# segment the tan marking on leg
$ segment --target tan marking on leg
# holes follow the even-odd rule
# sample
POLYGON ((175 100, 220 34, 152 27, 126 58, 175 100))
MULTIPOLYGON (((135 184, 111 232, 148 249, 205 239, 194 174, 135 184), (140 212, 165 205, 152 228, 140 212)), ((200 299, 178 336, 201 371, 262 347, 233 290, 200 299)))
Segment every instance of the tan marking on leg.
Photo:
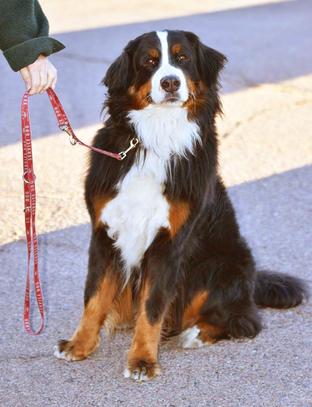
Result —
POLYGON ((160 339, 163 320, 163 315, 160 320, 160 321, 152 325, 149 321, 146 312, 146 301, 149 296, 149 287, 146 285, 141 295, 139 309, 135 327, 134 335, 130 349, 128 353, 128 367, 126 375, 138 380, 145 380, 150 379, 156 376, 160 373, 160 368, 157 362, 158 350, 160 339))
POLYGON ((203 291, 196 294, 189 305, 186 308, 183 315, 182 325, 182 329, 184 330, 195 325, 199 321, 200 317, 200 311, 203 305, 207 299, 208 297, 208 291, 203 291))
POLYGON ((177 234, 180 229, 186 222, 189 216, 190 212, 190 205, 188 202, 182 201, 169 201, 169 207, 170 205, 169 213, 170 233, 171 237, 173 237, 177 234))
POLYGON ((60 341, 58 350, 59 354, 54 354, 58 357, 68 360, 81 360, 85 358, 96 349, 99 343, 99 332, 104 321, 111 308, 112 303, 117 290, 117 285, 116 281, 109 277, 105 277, 96 293, 89 301, 86 305, 79 325, 72 337, 69 341, 60 341))
POLYGON ((110 312, 108 315, 104 325, 105 329, 108 334, 114 334, 117 329, 129 328, 133 326, 134 307, 132 295, 132 289, 129 283, 122 292, 120 296, 115 299, 110 312))

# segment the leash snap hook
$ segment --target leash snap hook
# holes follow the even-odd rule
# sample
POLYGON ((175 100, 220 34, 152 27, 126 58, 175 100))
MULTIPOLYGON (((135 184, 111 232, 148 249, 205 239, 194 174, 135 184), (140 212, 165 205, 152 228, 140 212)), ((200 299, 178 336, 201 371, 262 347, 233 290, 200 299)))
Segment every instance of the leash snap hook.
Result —
POLYGON ((136 147, 139 142, 139 139, 137 138, 133 138, 130 140, 130 144, 129 146, 126 150, 119 152, 119 153, 120 160, 124 160, 122 159, 126 158, 128 152, 136 147))
POLYGON ((60 130, 65 132, 69 136, 69 140, 71 144, 72 145, 76 145, 77 143, 77 142, 69 130, 69 128, 67 124, 63 124, 59 125, 60 130))

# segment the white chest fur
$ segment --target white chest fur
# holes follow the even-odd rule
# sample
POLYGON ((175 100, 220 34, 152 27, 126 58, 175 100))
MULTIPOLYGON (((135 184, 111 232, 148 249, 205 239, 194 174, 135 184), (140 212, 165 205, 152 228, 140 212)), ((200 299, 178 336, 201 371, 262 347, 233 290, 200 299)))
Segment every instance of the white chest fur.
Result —
POLYGON ((127 278, 130 274, 131 268, 139 265, 144 253, 150 245, 158 231, 162 227, 169 227, 168 219, 169 205, 163 194, 164 164, 153 154, 148 152, 145 162, 142 160, 137 164, 133 166, 118 187, 118 194, 113 200, 109 202, 102 212, 101 220, 108 225, 108 233, 111 238, 115 240, 115 247, 120 249, 127 278))
POLYGON ((134 164, 126 175, 117 186, 118 193, 115 198, 104 207, 101 216, 102 222, 108 226, 108 235, 115 240, 114 245, 120 250, 126 275, 126 281, 130 277, 131 269, 139 265, 145 252, 152 242, 161 227, 169 228, 169 205, 163 193, 168 163, 172 155, 180 156, 192 150, 195 141, 199 140, 198 127, 194 122, 188 122, 186 109, 178 106, 162 107, 157 106, 130 112, 129 117, 141 142, 147 150, 145 161, 141 152, 138 162, 134 164))

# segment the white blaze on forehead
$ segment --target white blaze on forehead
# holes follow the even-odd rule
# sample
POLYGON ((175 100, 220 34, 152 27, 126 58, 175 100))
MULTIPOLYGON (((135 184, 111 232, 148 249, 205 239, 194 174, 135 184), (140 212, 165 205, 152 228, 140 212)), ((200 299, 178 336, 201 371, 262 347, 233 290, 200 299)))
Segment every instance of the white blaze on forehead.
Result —
POLYGON ((157 31, 157 35, 159 39, 161 47, 161 57, 160 64, 158 68, 154 74, 152 78, 151 97, 154 103, 160 103, 164 102, 166 96, 166 92, 162 89, 160 83, 163 78, 170 75, 176 76, 180 81, 181 85, 178 91, 178 95, 180 100, 180 104, 187 101, 189 93, 188 90, 186 78, 181 68, 176 67, 170 64, 170 54, 168 40, 168 31, 157 31))
POLYGON ((167 41, 168 36, 168 32, 166 31, 160 31, 162 32, 157 32, 157 35, 160 41, 161 45, 161 64, 164 65, 169 64, 169 54, 168 39, 167 41))

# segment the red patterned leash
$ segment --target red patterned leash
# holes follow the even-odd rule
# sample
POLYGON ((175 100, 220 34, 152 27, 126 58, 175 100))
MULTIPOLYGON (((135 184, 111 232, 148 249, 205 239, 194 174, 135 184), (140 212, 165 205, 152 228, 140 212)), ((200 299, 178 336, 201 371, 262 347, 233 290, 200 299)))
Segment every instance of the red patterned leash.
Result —
MULTIPOLYGON (((26 284, 24 304, 24 326, 27 333, 33 335, 38 335, 44 329, 44 311, 43 296, 40 281, 38 262, 38 242, 35 223, 36 213, 36 200, 35 177, 33 165, 31 134, 29 111, 29 96, 27 91, 22 98, 21 113, 22 137, 23 159, 24 206, 26 239, 27 243, 27 263, 26 284), (33 252, 33 275, 34 289, 41 320, 39 327, 35 332, 32 328, 30 321, 30 269, 32 254, 33 252)), ((120 161, 124 159, 129 151, 136 147, 139 141, 137 138, 131 138, 129 147, 124 151, 117 153, 106 151, 86 144, 77 138, 71 126, 63 107, 54 91, 50 87, 47 92, 57 120, 60 129, 68 134, 72 145, 79 144, 101 154, 114 158, 120 161)))
POLYGON ((26 284, 24 304, 24 326, 27 333, 34 335, 40 334, 44 326, 44 314, 43 297, 41 289, 38 265, 38 243, 35 224, 36 206, 35 175, 33 169, 33 163, 31 139, 30 121, 28 107, 28 95, 26 92, 22 101, 22 113, 21 117, 22 123, 22 136, 23 160, 24 201, 25 226, 27 246, 27 265, 26 284), (37 331, 33 331, 30 324, 30 266, 32 250, 33 250, 33 272, 34 286, 37 303, 41 319, 41 323, 37 331))
POLYGON ((57 119, 59 128, 68 134, 70 141, 71 145, 79 144, 101 154, 114 158, 118 160, 122 160, 126 157, 128 152, 134 148, 135 148, 139 141, 137 138, 131 138, 129 148, 124 151, 118 153, 114 153, 88 145, 81 141, 75 134, 71 126, 67 116, 62 105, 55 92, 50 88, 47 91, 49 98, 57 119))

